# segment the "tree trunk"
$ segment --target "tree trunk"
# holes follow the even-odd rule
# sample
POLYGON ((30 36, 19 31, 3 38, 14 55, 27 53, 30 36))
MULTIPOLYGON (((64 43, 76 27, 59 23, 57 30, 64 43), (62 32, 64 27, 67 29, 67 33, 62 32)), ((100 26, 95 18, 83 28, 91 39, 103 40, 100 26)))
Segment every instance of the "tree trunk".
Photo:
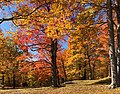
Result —
POLYGON ((104 76, 108 77, 109 73, 109 66, 107 64, 106 69, 106 75, 104 76))
POLYGON ((86 67, 86 61, 84 67, 84 71, 83 75, 82 80, 86 80, 87 78, 86 74, 87 76, 86 67))
POLYGON ((58 78, 57 75, 58 77, 57 68, 56 60, 57 54, 57 39, 52 40, 51 38, 52 41, 51 46, 51 52, 52 66, 52 86, 54 87, 58 87, 58 78))
POLYGON ((15 76, 16 78, 14 71, 13 73, 13 88, 15 88, 16 84, 16 83, 15 76))
POLYGON ((62 61, 62 66, 64 74, 64 81, 67 81, 67 76, 65 68, 64 61, 62 61))
POLYGON ((76 65, 78 66, 78 72, 79 70, 78 75, 77 79, 80 80, 82 78, 80 76, 81 64, 76 65))
POLYGON ((61 83, 60 84, 60 80, 58 68, 57 69, 57 83, 59 87, 61 83))
POLYGON ((93 81, 95 78, 95 62, 94 60, 93 66, 92 77, 93 81))
POLYGON ((118 0, 117 1, 116 9, 117 19, 118 24, 117 29, 117 47, 118 45, 117 52, 117 75, 118 81, 117 79, 118 83, 117 81, 119 87, 120 85, 120 1, 118 0))
POLYGON ((8 83, 7 83, 9 87, 10 85, 10 77, 8 75, 7 80, 8 78, 8 83))
POLYGON ((113 25, 112 12, 112 6, 111 8, 112 3, 111 0, 107 0, 108 10, 108 25, 109 31, 108 29, 109 37, 109 53, 111 68, 111 83, 110 88, 114 88, 117 87, 117 65, 115 53, 114 37, 114 30, 113 25))
POLYGON ((2 89, 4 89, 4 74, 2 74, 2 89))
POLYGON ((87 56, 89 68, 89 80, 92 80, 92 71, 90 59, 90 56, 87 51, 87 56))

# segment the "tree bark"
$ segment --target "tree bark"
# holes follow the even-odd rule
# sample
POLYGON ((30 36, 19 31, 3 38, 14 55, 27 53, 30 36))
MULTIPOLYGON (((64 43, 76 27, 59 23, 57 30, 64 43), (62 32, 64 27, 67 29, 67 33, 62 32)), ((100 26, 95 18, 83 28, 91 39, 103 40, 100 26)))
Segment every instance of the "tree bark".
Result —
POLYGON ((51 38, 52 43, 51 44, 51 52, 52 66, 52 86, 54 87, 58 87, 58 78, 57 75, 58 77, 57 68, 56 60, 57 54, 57 39, 52 40, 51 38))
POLYGON ((15 76, 16 78, 14 71, 13 73, 13 88, 15 88, 16 84, 16 83, 15 76))
POLYGON ((87 56, 89 69, 89 80, 92 80, 92 70, 91 66, 90 55, 88 54, 88 50, 87 52, 87 56))
POLYGON ((95 67, 95 62, 94 60, 93 66, 92 77, 93 81, 95 78, 95 69, 96 65, 95 67))
POLYGON ((2 89, 4 89, 4 74, 2 74, 2 89))
POLYGON ((116 60, 115 51, 114 36, 114 29, 113 25, 112 12, 112 5, 111 7, 112 3, 111 0, 107 0, 108 10, 108 25, 109 31, 108 29, 109 37, 109 53, 111 68, 111 83, 110 88, 114 88, 117 87, 117 64, 116 60))
POLYGON ((7 80, 8 78, 8 83, 7 83, 9 87, 10 85, 10 77, 8 75, 7 80))
POLYGON ((104 76, 108 77, 109 73, 109 66, 107 64, 106 69, 106 75, 104 76))
POLYGON ((117 50, 117 74, 118 78, 117 76, 118 80, 117 79, 118 83, 117 81, 119 87, 120 85, 120 1, 118 0, 117 0, 116 4, 116 8, 117 20, 118 24, 117 29, 117 47, 118 45, 117 50))
POLYGON ((64 74, 64 81, 67 81, 67 76, 65 68, 64 61, 62 61, 62 66, 64 74))
POLYGON ((82 80, 86 80, 87 78, 86 74, 87 76, 86 67, 86 61, 84 67, 84 71, 83 75, 82 80))

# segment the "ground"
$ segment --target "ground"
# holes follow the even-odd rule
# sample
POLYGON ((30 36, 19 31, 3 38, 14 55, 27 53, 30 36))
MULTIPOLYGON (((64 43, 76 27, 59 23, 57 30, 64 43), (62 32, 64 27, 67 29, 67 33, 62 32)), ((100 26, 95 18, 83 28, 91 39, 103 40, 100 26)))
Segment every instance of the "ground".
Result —
POLYGON ((81 81, 76 80, 78 81, 73 81, 73 83, 68 84, 67 83, 65 87, 55 88, 49 87, 33 88, 18 89, 0 90, 0 94, 120 94, 120 88, 113 89, 109 89, 108 86, 110 85, 106 84, 101 83, 103 84, 98 83, 98 80, 91 80, 93 81, 87 80, 79 80, 81 81), (95 84, 96 83, 98 84, 95 84))

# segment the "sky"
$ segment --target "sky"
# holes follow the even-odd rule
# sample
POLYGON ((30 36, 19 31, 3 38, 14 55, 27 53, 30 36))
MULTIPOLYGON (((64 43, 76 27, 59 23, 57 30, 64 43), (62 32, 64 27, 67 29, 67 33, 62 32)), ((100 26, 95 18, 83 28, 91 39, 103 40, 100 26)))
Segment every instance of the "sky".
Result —
POLYGON ((11 23, 12 22, 4 22, 0 24, 0 28, 1 28, 3 32, 8 31, 10 31, 11 25, 10 27, 11 23))
MULTIPOLYGON (((9 6, 3 6, 2 9, 0 7, 0 19, 4 18, 8 18, 13 16, 11 15, 13 11, 17 10, 16 9, 15 5, 11 6, 7 7, 9 6)), ((14 24, 10 21, 7 21, 0 24, 0 30, 1 28, 3 32, 10 31, 15 31, 15 27, 16 28, 14 24)))

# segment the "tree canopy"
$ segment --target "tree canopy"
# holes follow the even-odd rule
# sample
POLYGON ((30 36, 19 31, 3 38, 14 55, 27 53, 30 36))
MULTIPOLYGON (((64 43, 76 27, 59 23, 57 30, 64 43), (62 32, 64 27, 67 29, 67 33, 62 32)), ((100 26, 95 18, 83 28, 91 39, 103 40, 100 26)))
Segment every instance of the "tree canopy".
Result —
POLYGON ((13 23, 15 27, 14 26, 15 31, 10 30, 6 33, 0 32, 0 68, 1 68, 0 72, 5 74, 6 78, 2 82, 9 86, 12 84, 14 89, 16 85, 20 86, 22 82, 23 83, 27 83, 29 87, 30 86, 42 86, 51 85, 54 87, 58 87, 62 82, 67 80, 84 79, 84 80, 88 79, 92 80, 93 79, 97 79, 102 78, 107 76, 111 76, 111 83, 110 88, 120 87, 120 80, 118 79, 120 74, 120 13, 120 0, 115 0, 115 2, 111 0, 66 0, 0 0, 0 24, 5 24, 3 23, 7 21, 13 23), (63 44, 67 44, 67 48, 64 48, 63 44))

